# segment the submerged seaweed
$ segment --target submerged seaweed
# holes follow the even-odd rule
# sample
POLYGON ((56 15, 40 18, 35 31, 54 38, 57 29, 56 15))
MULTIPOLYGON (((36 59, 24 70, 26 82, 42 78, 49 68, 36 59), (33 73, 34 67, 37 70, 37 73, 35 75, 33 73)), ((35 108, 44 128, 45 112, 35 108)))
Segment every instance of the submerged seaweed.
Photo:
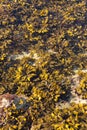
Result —
POLYGON ((87 128, 87 79, 87 21, 87 4, 86 0, 60 0, 62 1, 54 0, 5 0, 1 0, 0 3, 0 93, 2 98, 7 92, 11 95, 15 95, 21 98, 15 98, 15 100, 11 97, 11 103, 6 101, 7 99, 3 101, 4 107, 2 111, 2 106, 0 103, 0 113, 1 121, 0 129, 3 130, 38 130, 86 130, 87 128), (5 114, 3 116, 2 112, 3 110, 5 114))

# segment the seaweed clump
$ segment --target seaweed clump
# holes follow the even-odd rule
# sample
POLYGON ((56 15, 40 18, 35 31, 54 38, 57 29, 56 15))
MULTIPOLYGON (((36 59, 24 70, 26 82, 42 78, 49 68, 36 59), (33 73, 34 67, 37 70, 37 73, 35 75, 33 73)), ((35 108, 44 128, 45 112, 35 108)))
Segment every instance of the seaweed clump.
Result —
MULTIPOLYGON (((75 70, 87 70, 87 53, 86 55, 87 47, 87 27, 86 23, 87 19, 87 4, 86 0, 74 0, 68 1, 60 0, 62 1, 34 0, 2 0, 0 4, 0 94, 10 93, 11 94, 16 94, 17 96, 24 95, 30 103, 30 104, 24 112, 24 107, 21 111, 15 108, 14 102, 10 107, 7 108, 6 124, 1 126, 1 130, 8 129, 29 130, 85 130, 87 127, 86 110, 87 112, 87 104, 77 103, 70 103, 71 97, 72 97, 71 86, 72 85, 71 78, 75 74, 75 70), (66 106, 62 108, 61 103, 66 106), (31 125, 29 124, 30 120, 31 116, 31 125)), ((80 85, 76 89, 76 93, 84 99, 87 98, 86 88, 87 90, 87 76, 85 72, 79 73, 80 77, 80 85)))

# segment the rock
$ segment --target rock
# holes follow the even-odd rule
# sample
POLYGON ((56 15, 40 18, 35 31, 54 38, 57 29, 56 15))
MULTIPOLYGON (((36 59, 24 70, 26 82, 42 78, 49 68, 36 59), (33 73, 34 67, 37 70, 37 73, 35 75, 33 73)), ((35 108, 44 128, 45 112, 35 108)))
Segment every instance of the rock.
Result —
POLYGON ((0 95, 0 109, 6 108, 10 106, 10 105, 17 96, 13 94, 14 95, 7 93, 6 94, 0 95))

